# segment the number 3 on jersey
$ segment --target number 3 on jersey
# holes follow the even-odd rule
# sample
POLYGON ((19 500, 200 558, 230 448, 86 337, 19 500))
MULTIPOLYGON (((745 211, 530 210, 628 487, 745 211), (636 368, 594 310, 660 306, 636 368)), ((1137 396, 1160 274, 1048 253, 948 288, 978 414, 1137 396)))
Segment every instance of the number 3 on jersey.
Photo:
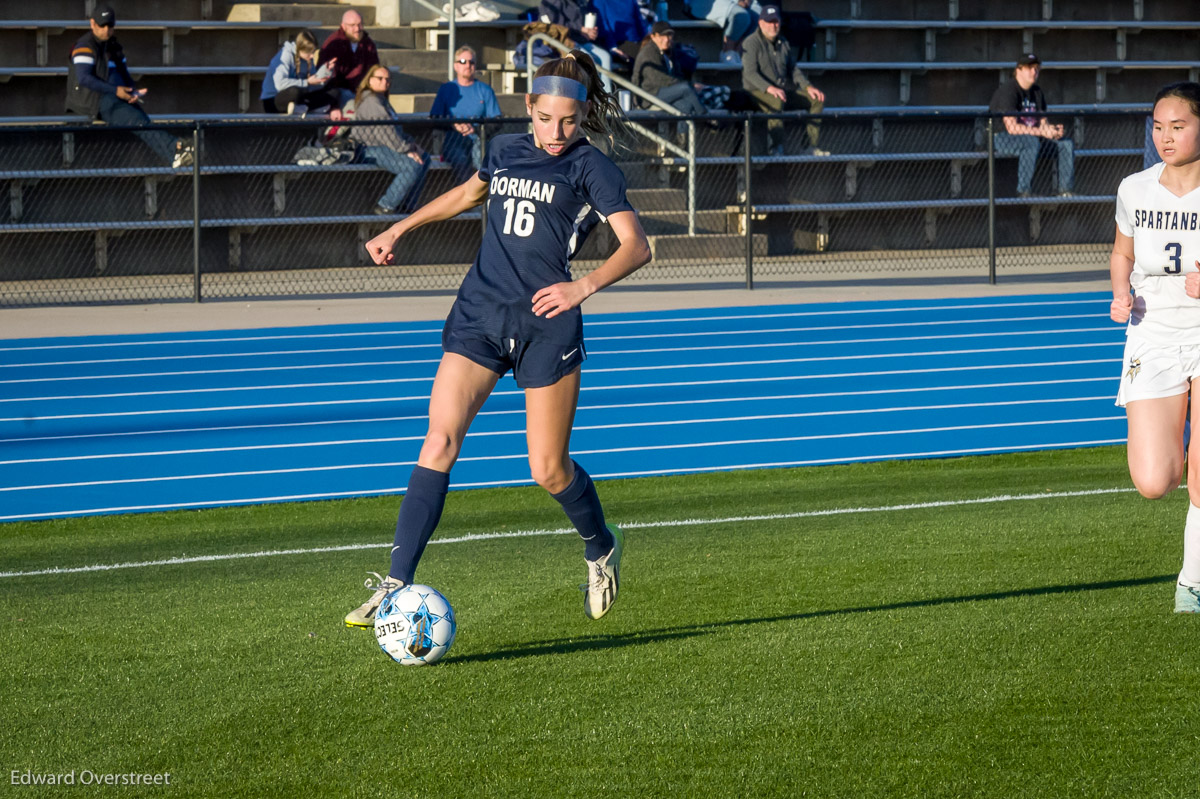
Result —
POLYGON ((506 213, 503 234, 514 234, 521 237, 527 237, 531 235, 534 227, 536 206, 530 200, 522 200, 518 202, 515 198, 510 197, 504 202, 503 207, 506 213))
POLYGON ((1173 264, 1164 268, 1165 273, 1170 274, 1180 274, 1182 270, 1182 266, 1181 257, 1182 247, 1180 243, 1172 242, 1166 245, 1164 249, 1171 254, 1168 257, 1173 264))

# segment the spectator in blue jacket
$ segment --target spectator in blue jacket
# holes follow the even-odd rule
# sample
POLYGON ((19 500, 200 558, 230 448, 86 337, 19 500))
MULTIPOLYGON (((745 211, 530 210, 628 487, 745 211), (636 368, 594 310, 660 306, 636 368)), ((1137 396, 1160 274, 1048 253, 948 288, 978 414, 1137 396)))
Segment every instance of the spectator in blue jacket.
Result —
POLYGON ((684 0, 685 11, 695 19, 706 19, 720 25, 723 31, 723 41, 721 61, 740 66, 742 61, 739 53, 740 43, 753 28, 758 19, 761 8, 756 0, 684 0))
MULTIPOLYGON (((430 117, 464 119, 502 116, 494 90, 487 84, 475 79, 477 56, 472 46, 461 46, 455 53, 454 64, 455 80, 447 82, 440 87, 430 110, 430 117)), ((455 122, 452 127, 445 130, 442 148, 442 160, 451 165, 456 181, 462 183, 481 167, 482 147, 477 125, 469 122, 455 122)))
MULTIPOLYGON (((542 22, 559 25, 567 28, 569 37, 577 43, 577 47, 591 55, 596 64, 604 70, 611 71, 613 55, 602 42, 598 15, 590 0, 541 0, 539 7, 539 17, 542 22)), ((601 79, 606 91, 613 92, 611 80, 605 73, 601 72, 601 79)))
POLYGON ((642 13, 636 0, 592 0, 597 15, 597 24, 599 31, 598 42, 627 66, 631 65, 643 41, 650 31, 650 23, 642 13))
POLYGON ((309 109, 328 107, 337 109, 339 99, 336 93, 325 88, 337 59, 331 59, 317 68, 316 63, 319 50, 316 38, 309 30, 298 32, 295 41, 285 43, 272 59, 265 75, 260 96, 264 111, 270 114, 299 112, 302 116, 309 109))
MULTIPOLYGON (((66 110, 94 119, 98 116, 106 123, 119 126, 150 126, 150 119, 140 106, 147 93, 147 89, 137 89, 128 69, 122 48, 114 35, 116 23, 115 11, 108 4, 97 4, 90 18, 90 31, 76 42, 71 53, 71 67, 68 71, 66 110)), ((190 144, 161 130, 139 130, 134 133, 153 150, 162 160, 176 168, 193 165, 193 152, 190 144)))

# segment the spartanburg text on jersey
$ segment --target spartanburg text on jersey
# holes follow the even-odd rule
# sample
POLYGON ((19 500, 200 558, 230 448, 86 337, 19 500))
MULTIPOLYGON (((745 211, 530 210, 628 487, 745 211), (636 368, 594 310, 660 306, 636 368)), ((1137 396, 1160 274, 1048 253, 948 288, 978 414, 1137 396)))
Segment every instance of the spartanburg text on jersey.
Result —
POLYGON ((1163 344, 1174 345, 1200 344, 1200 303, 1186 295, 1184 275, 1197 270, 1196 263, 1200 258, 1200 189, 1179 198, 1159 182, 1164 166, 1161 162, 1146 170, 1126 177, 1117 191, 1116 224, 1122 234, 1133 237, 1135 264, 1131 279, 1135 299, 1127 335, 1163 344))
POLYGON ((486 231, 476 260, 464 280, 446 324, 447 329, 477 332, 483 336, 571 343, 582 337, 581 311, 578 307, 549 319, 532 314, 532 296, 542 288, 571 279, 568 265, 596 224, 616 212, 632 210, 626 198, 626 180, 617 166, 604 154, 581 137, 559 157, 550 155, 535 146, 532 134, 506 134, 491 139, 486 161, 477 174, 489 184, 486 231))

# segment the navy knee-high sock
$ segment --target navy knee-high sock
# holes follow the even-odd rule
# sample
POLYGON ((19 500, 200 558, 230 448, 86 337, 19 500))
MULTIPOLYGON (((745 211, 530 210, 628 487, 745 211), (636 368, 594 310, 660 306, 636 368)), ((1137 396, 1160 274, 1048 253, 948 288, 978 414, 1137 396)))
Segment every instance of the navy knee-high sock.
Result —
POLYGON ((578 463, 574 462, 575 475, 568 487, 561 492, 550 495, 559 502, 585 542, 585 555, 588 560, 597 560, 609 552, 615 543, 613 537, 606 527, 604 515, 594 484, 587 472, 578 463))
POLYGON ((424 550, 438 523, 444 507, 450 475, 417 465, 413 469, 399 513, 391 559, 390 577, 401 580, 407 585, 413 582, 415 570, 424 550))

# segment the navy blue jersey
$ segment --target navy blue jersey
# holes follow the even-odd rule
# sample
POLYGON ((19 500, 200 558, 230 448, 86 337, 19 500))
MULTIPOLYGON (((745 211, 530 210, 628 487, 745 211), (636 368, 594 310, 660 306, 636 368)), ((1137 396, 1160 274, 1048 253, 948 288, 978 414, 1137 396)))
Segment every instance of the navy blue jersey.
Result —
POLYGON ((616 212, 633 210, 626 199, 626 182, 622 173, 607 156, 581 137, 561 155, 555 157, 536 147, 532 134, 506 134, 491 139, 485 165, 479 170, 479 177, 489 183, 486 232, 473 266, 463 280, 446 328, 526 341, 540 340, 564 343, 580 340, 582 332, 581 312, 577 307, 549 319, 532 314, 532 296, 542 288, 571 279, 568 265, 596 223, 616 212))

